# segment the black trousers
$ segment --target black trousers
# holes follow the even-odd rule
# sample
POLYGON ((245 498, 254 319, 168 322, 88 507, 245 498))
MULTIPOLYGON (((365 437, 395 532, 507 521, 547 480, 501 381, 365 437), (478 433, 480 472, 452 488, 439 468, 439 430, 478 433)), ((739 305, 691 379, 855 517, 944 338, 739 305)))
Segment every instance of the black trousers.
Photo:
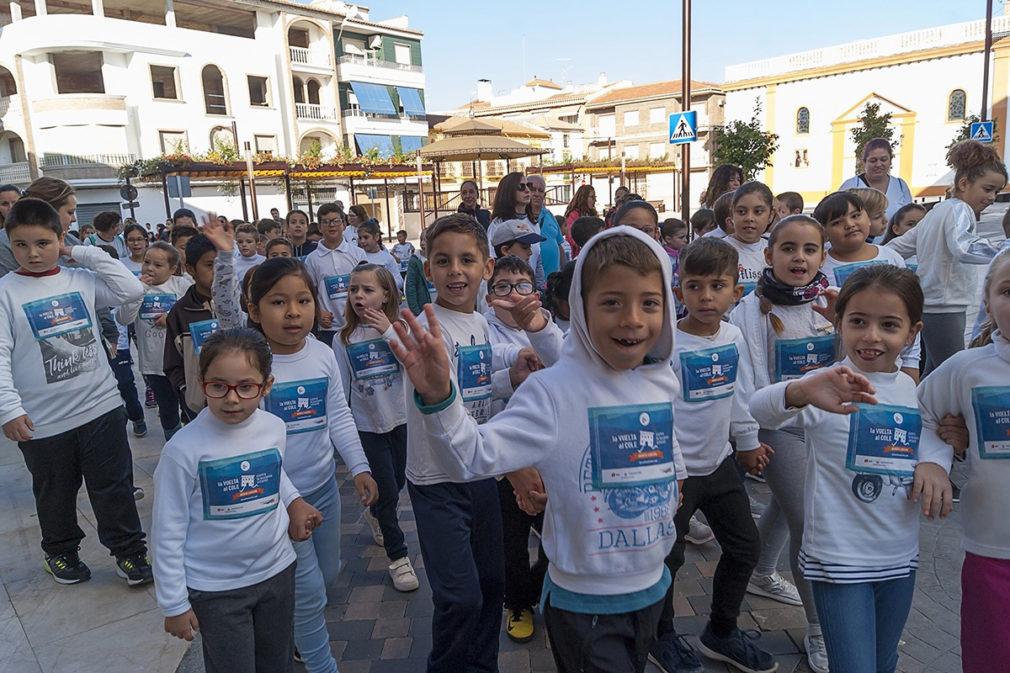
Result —
POLYGON ((673 632, 673 596, 676 574, 684 562, 685 536, 688 531, 691 517, 699 509, 704 513, 722 549, 722 553, 714 574, 710 620, 716 636, 724 637, 735 628, 747 585, 760 553, 760 540, 757 528, 751 516, 749 500, 742 481, 737 471, 734 459, 730 455, 712 474, 701 477, 688 477, 684 483, 682 504, 674 518, 678 538, 665 561, 674 580, 668 590, 658 628, 658 635, 673 632))
POLYGON ((528 542, 531 528, 536 528, 538 532, 542 530, 543 520, 543 513, 531 516, 522 511, 516 502, 511 483, 503 477, 498 483, 498 493, 501 504, 505 558, 505 586, 504 607, 508 610, 532 609, 539 601, 548 562, 541 543, 539 547, 536 563, 531 568, 528 542))
POLYGON ((146 552, 145 535, 142 530, 133 493, 133 474, 132 457, 126 433, 126 412, 121 406, 74 429, 49 437, 18 443, 32 477, 32 486, 42 534, 42 548, 47 555, 55 555, 76 549, 85 536, 77 521, 77 495, 83 481, 96 517, 99 540, 117 558, 146 552))

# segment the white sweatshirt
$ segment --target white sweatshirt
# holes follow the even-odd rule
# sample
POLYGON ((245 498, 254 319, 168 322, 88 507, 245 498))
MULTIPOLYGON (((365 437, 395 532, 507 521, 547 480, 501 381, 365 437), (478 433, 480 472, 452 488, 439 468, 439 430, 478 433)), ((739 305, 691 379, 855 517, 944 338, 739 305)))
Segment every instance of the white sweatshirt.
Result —
MULTIPOLYGON (((492 346, 499 344, 511 344, 519 348, 532 347, 546 367, 551 366, 560 359, 563 341, 564 337, 559 327, 555 325, 546 309, 541 310, 547 322, 547 326, 538 332, 527 332, 518 328, 511 327, 499 319, 492 308, 483 314, 489 325, 489 335, 492 346)), ((505 408, 508 398, 504 399, 494 399, 492 403, 491 416, 495 415, 505 408)))
POLYGON ((333 314, 333 322, 328 331, 338 331, 343 325, 350 273, 356 265, 366 260, 364 251, 359 247, 345 238, 337 248, 330 250, 321 240, 315 250, 305 258, 305 264, 317 287, 317 294, 321 307, 333 314))
POLYGON ((733 325, 723 322, 718 332, 710 337, 697 336, 678 329, 672 365, 681 387, 681 394, 674 398, 674 419, 676 435, 682 452, 688 476, 705 476, 713 473, 732 451, 729 439, 732 434, 739 451, 747 451, 758 448, 758 425, 750 415, 743 390, 754 386, 737 386, 738 378, 752 376, 742 333, 733 325))
POLYGON ((373 254, 363 250, 362 251, 366 259, 369 263, 385 267, 392 275, 396 284, 397 289, 402 290, 403 286, 403 279, 400 273, 400 265, 387 249, 380 249, 373 254))
MULTIPOLYGON (((480 314, 458 312, 433 304, 442 331, 443 339, 450 361, 451 378, 461 397, 465 411, 478 423, 485 423, 490 416, 493 399, 508 399, 513 393, 508 370, 518 356, 519 348, 510 344, 491 345, 487 321, 480 314)), ((415 485, 424 485, 466 480, 452 478, 437 459, 437 454, 445 452, 441 446, 432 442, 423 426, 422 415, 414 403, 414 388, 408 377, 404 379, 408 429, 408 444, 406 476, 415 485)), ((426 314, 418 316, 418 322, 427 327, 426 314)))
POLYGON ((354 419, 358 431, 380 434, 389 432, 407 421, 402 368, 389 346, 392 341, 399 341, 391 325, 382 335, 374 328, 360 325, 349 336, 349 344, 345 345, 339 336, 333 340, 333 348, 339 369, 342 388, 354 419))
POLYGON ((179 276, 170 276, 165 283, 154 286, 145 286, 145 294, 143 298, 125 305, 116 312, 116 320, 122 325, 134 324, 138 348, 138 365, 142 374, 164 376, 164 355, 166 328, 154 325, 154 320, 158 315, 167 314, 178 299, 182 297, 193 283, 192 279, 179 276))
POLYGON ((55 435, 80 426, 120 406, 122 401, 104 350, 99 323, 94 313, 95 308, 114 307, 141 298, 144 288, 127 268, 102 250, 92 246, 73 246, 72 257, 80 266, 76 268, 59 267, 53 275, 30 276, 12 272, 0 278, 0 426, 27 413, 34 426, 33 438, 38 439, 55 435))
POLYGON ((284 471, 285 435, 283 422, 259 409, 243 422, 233 425, 222 423, 205 407, 194 421, 186 425, 164 446, 154 476, 154 500, 152 520, 153 561, 157 602, 165 617, 180 615, 190 609, 187 587, 204 591, 222 591, 250 586, 272 577, 293 563, 296 557, 289 538, 287 506, 299 496, 284 471))
POLYGON ((965 264, 988 264, 1000 249, 977 235, 976 227, 977 219, 971 207, 959 199, 951 198, 934 207, 917 225, 903 235, 889 241, 887 245, 905 258, 918 256, 917 271, 924 294, 924 308, 926 313, 953 313, 965 311, 977 291, 977 274, 973 269, 967 268, 965 264))
POLYGON ((765 250, 769 244, 763 237, 754 243, 744 243, 733 235, 729 235, 722 239, 737 249, 739 258, 738 270, 739 274, 739 283, 744 286, 744 294, 748 295, 753 292, 764 270, 768 265, 765 259, 765 250))
POLYGON ((984 347, 965 350, 954 355, 923 380, 918 392, 923 421, 923 446, 948 453, 952 450, 938 436, 936 432, 940 419, 946 414, 963 414, 969 432, 968 463, 968 480, 961 493, 962 520, 964 529, 962 545, 968 552, 992 558, 1010 559, 1010 459, 1010 445, 1007 441, 1010 415, 1010 342, 998 331, 993 334, 993 343, 984 347))
POLYGON ((338 450, 352 477, 370 470, 341 384, 340 371, 332 350, 322 342, 312 338, 306 338, 301 351, 288 355, 273 354, 273 370, 274 382, 270 392, 262 402, 262 408, 285 422, 287 434, 287 458, 284 469, 299 492, 309 494, 321 488, 334 473, 333 447, 338 450))
POLYGON ((245 275, 250 268, 261 264, 266 261, 266 257, 257 253, 249 257, 244 256, 238 252, 236 247, 234 266, 236 276, 239 283, 240 287, 244 280, 245 275))
MULTIPOLYGON (((917 558, 920 506, 906 497, 915 465, 921 462, 934 462, 949 472, 952 452, 919 442, 920 429, 915 383, 899 369, 893 373, 863 373, 875 388, 878 405, 861 405, 861 411, 850 415, 831 413, 812 406, 788 409, 785 405, 785 390, 791 382, 785 381, 757 391, 750 402, 751 414, 764 427, 777 428, 798 422, 804 428, 808 455, 805 486, 805 518, 802 549, 806 556, 821 563, 883 568, 904 565, 917 558)), ((847 359, 833 366, 844 365, 860 371, 847 359)))
MULTIPOLYGON (((565 590, 586 594, 614 596, 636 592, 656 585, 663 576, 664 560, 677 537, 673 521, 677 500, 676 479, 685 477, 686 472, 674 432, 672 400, 681 393, 670 364, 674 343, 670 261, 658 243, 633 228, 622 226, 603 231, 589 240, 584 251, 608 237, 627 234, 645 243, 661 262, 666 299, 663 328, 647 362, 631 370, 615 370, 601 357, 589 337, 581 295, 582 266, 588 254, 579 254, 572 290, 572 330, 557 364, 535 373, 518 388, 505 410, 481 426, 466 413, 457 391, 446 403, 418 415, 418 428, 436 448, 428 458, 459 479, 468 480, 503 474, 531 465, 537 468, 550 495, 544 516, 543 544, 550 563, 550 580, 565 590)), ((420 412, 415 401, 409 405, 420 412)))

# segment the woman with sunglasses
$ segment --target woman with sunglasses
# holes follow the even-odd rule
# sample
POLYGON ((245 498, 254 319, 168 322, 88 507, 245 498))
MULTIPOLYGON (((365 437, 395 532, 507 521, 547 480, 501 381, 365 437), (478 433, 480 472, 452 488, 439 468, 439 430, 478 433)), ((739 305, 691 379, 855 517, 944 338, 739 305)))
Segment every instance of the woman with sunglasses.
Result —
MULTIPOLYGON (((505 176, 498 185, 491 214, 492 218, 488 231, 488 240, 493 240, 497 228, 507 221, 516 219, 528 221, 533 233, 540 234, 539 224, 528 220, 527 210, 532 194, 524 174, 520 172, 513 172, 505 176)), ((539 279, 544 277, 542 263, 540 257, 540 244, 536 243, 531 246, 532 250, 532 255, 528 261, 539 279)), ((492 249, 491 253, 492 259, 497 256, 492 249)))

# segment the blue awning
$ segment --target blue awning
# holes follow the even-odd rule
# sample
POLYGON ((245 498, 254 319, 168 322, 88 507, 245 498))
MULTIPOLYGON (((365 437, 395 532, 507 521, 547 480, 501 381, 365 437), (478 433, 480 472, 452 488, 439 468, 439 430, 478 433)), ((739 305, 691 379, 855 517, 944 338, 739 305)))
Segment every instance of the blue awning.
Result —
POLYGON ((396 87, 396 89, 405 113, 409 115, 418 115, 422 116, 426 114, 424 106, 420 96, 420 90, 407 87, 396 87))
POLYGON ((404 154, 415 151, 421 148, 423 143, 423 138, 414 136, 401 136, 400 139, 402 151, 404 154))
POLYGON ((396 115, 396 110, 393 105, 389 92, 385 85, 367 83, 351 81, 350 84, 358 102, 360 108, 364 113, 396 115))
POLYGON ((367 134, 354 134, 355 140, 358 146, 359 154, 363 155, 373 148, 378 148, 381 157, 389 157, 394 154, 393 143, 391 136, 367 134))

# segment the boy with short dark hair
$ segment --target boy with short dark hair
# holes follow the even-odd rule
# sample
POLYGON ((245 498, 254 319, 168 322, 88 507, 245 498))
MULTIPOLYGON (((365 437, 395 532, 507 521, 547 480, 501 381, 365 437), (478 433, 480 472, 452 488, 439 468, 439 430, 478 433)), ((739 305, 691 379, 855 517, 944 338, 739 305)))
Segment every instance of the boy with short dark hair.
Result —
POLYGON ((586 244, 590 238, 604 229, 606 225, 603 219, 596 217, 584 216, 576 219, 571 226, 571 235, 576 244, 579 249, 586 244))
POLYGON ((732 200, 733 192, 727 192, 718 198, 713 204, 713 211, 715 218, 717 228, 704 235, 710 238, 722 239, 730 235, 734 232, 734 228, 732 220, 732 200))
MULTIPOLYGON (((673 369, 681 384, 681 394, 674 398, 674 424, 687 470, 682 503, 674 519, 678 538, 665 561, 673 578, 684 562, 684 550, 692 516, 700 509, 704 513, 722 550, 714 576, 710 620, 699 640, 699 648, 705 655, 757 671, 771 671, 776 664, 770 655, 759 649, 737 629, 737 619, 749 579, 760 554, 759 534, 751 515, 749 500, 732 455, 731 435, 740 453, 757 458, 756 472, 764 460, 756 424, 737 385, 737 377, 750 371, 741 331, 721 318, 742 297, 743 287, 738 281, 738 253, 734 247, 718 239, 700 238, 685 247, 680 256, 680 285, 673 290, 688 312, 678 323, 673 369)), ((650 659, 666 672, 700 670, 701 664, 690 645, 674 629, 673 584, 666 597, 650 659)))
POLYGON ((788 191, 780 194, 775 197, 775 207, 777 214, 779 220, 789 216, 803 213, 804 203, 802 196, 798 192, 788 191))
POLYGON ((282 226, 281 222, 274 219, 260 219, 256 226, 258 233, 265 236, 270 240, 281 237, 283 234, 282 226))
POLYGON ((152 581, 152 573, 133 493, 132 459, 126 433, 126 416, 108 360, 99 353, 103 343, 94 307, 118 306, 142 298, 145 288, 124 265, 96 247, 80 246, 66 248, 59 214, 46 202, 30 198, 17 201, 8 213, 5 226, 19 268, 0 279, 0 418, 5 436, 17 442, 31 475, 47 570, 59 584, 72 584, 90 579, 91 572, 77 554, 84 534, 77 522, 75 501, 83 478, 95 513, 100 542, 117 558, 117 573, 132 586, 152 581), (58 267, 61 253, 77 261, 79 268, 58 267))
POLYGON ((351 270, 360 263, 367 260, 365 253, 361 248, 344 237, 345 223, 340 209, 333 202, 321 205, 317 212, 318 222, 324 239, 319 244, 305 259, 306 268, 316 284, 318 293, 317 318, 319 325, 318 338, 328 345, 332 345, 334 335, 344 324, 344 316, 351 270))
POLYGON ((414 246, 407 241, 407 233, 404 229, 397 232, 397 243, 393 246, 391 251, 394 258, 400 263, 402 272, 406 271, 407 266, 410 256, 414 254, 415 250, 414 246))
POLYGON ((286 239, 278 237, 271 240, 265 245, 265 255, 267 259, 271 259, 275 257, 293 257, 293 248, 290 242, 286 239))
POLYGON ((122 231, 122 216, 116 211, 102 211, 93 217, 93 224, 97 233, 86 236, 82 242, 85 245, 107 245, 112 247, 121 259, 129 256, 129 252, 121 235, 122 231))
POLYGON ((196 226, 180 225, 172 228, 169 237, 171 245, 176 248, 180 255, 180 267, 185 269, 188 265, 186 255, 186 248, 189 241, 200 233, 196 226))

